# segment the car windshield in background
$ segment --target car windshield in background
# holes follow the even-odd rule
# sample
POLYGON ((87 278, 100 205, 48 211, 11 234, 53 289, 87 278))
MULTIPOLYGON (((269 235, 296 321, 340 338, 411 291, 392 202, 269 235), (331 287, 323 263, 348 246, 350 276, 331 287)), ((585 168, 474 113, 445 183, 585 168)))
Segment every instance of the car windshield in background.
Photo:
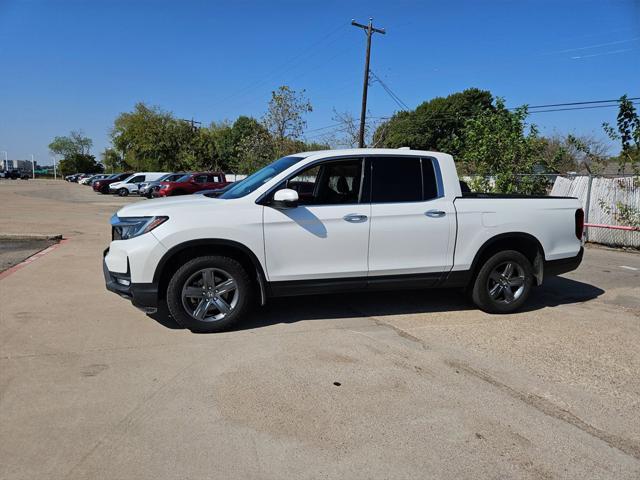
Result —
POLYGON ((189 181, 189 180, 192 175, 190 174, 186 174, 174 180, 176 182, 185 182, 189 181))
POLYGON ((170 173, 161 177, 158 181, 173 181, 177 178, 179 178, 176 174, 170 173))
POLYGON ((304 158, 305 157, 287 156, 279 159, 244 179, 236 183, 228 190, 218 197, 221 199, 233 199, 243 197, 254 191, 262 185, 274 177, 304 158))

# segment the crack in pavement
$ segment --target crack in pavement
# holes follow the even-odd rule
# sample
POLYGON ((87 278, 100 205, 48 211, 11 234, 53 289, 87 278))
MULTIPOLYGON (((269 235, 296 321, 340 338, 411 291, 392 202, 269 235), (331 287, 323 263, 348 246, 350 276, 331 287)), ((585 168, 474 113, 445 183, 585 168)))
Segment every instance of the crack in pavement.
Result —
POLYGON ((462 362, 455 360, 445 360, 445 364, 454 369, 460 370, 469 375, 488 383, 493 386, 506 393, 510 396, 532 407, 546 415, 565 422, 602 441, 612 448, 616 449, 627 455, 631 456, 640 461, 640 444, 631 440, 623 438, 617 435, 599 429, 587 423, 569 411, 558 406, 544 398, 534 394, 521 392, 496 379, 485 372, 476 369, 462 362))

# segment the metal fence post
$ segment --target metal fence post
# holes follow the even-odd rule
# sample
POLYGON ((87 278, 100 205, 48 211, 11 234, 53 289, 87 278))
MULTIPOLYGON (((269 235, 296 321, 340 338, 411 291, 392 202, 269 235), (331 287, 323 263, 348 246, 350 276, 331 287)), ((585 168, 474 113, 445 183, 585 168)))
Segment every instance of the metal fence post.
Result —
MULTIPOLYGON (((589 223, 589 216, 591 196, 592 184, 593 180, 593 176, 589 171, 588 180, 588 184, 586 200, 585 211, 585 223, 589 223)), ((585 242, 588 242, 589 238, 589 227, 585 227, 585 242)))

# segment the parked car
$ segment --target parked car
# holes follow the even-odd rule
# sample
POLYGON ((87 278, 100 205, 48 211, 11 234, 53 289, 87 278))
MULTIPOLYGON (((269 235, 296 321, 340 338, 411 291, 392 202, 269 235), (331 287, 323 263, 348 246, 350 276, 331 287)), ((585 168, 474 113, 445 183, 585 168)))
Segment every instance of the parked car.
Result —
POLYGON ((109 185, 109 192, 113 194, 117 194, 120 196, 125 196, 138 192, 140 184, 147 181, 153 181, 158 180, 167 174, 167 172, 139 172, 133 174, 129 177, 119 182, 116 182, 109 185))
POLYGON ((161 182, 157 189, 153 193, 153 197, 167 197, 171 196, 191 194, 201 190, 209 190, 222 188, 229 184, 226 180, 225 174, 221 172, 198 172, 186 174, 180 178, 173 182, 161 182))
POLYGON ((110 175, 107 174, 95 174, 81 179, 78 183, 85 185, 91 185, 96 181, 106 178, 110 175))
POLYGON ((6 171, 5 171, 3 175, 3 178, 8 179, 17 179, 28 180, 31 176, 27 173, 18 169, 11 169, 6 171))
POLYGON ((119 182, 131 176, 131 172, 126 172, 122 173, 113 174, 105 179, 99 180, 92 185, 93 191, 103 194, 109 194, 109 186, 114 183, 119 182))
POLYGON ((475 305, 489 313, 510 313, 522 307, 534 286, 542 284, 543 278, 576 269, 582 260, 583 211, 577 198, 462 193, 452 156, 435 152, 385 149, 355 149, 304 153, 284 157, 239 182, 216 199, 201 195, 124 206, 111 219, 113 240, 103 256, 106 287, 148 312, 156 310, 159 300, 165 299, 173 319, 193 331, 217 331, 228 328, 243 318, 256 298, 263 304, 269 296, 407 288, 458 287, 468 290, 475 305))
POLYGON ((76 182, 78 181, 80 177, 86 175, 83 173, 76 173, 66 176, 65 175, 65 180, 69 182, 76 182))
POLYGON ((166 175, 155 181, 150 181, 144 182, 140 184, 138 193, 140 196, 144 196, 148 198, 153 198, 153 191, 159 187, 160 183, 164 181, 170 182, 175 181, 185 175, 184 171, 182 173, 170 173, 166 175))

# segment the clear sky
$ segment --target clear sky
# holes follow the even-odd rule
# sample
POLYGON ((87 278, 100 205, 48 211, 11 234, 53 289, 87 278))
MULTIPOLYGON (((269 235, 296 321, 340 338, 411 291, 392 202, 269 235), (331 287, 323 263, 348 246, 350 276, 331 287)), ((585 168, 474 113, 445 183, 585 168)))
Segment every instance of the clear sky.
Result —
MULTIPOLYGON (((241 114, 262 116, 272 90, 283 84, 305 90, 315 109, 308 117, 309 138, 329 130, 314 130, 332 124, 332 108, 359 115, 365 40, 363 32, 349 25, 352 18, 364 23, 370 17, 389 33, 374 36, 371 69, 411 108, 428 99, 472 87, 487 89, 513 106, 611 99, 621 95, 640 96, 640 0, 570 0, 384 1, 306 0, 237 1, 0 0, 0 151, 7 150, 10 158, 27 158, 33 153, 40 164, 51 163, 47 146, 53 137, 79 128, 94 140, 95 156, 108 145, 108 131, 118 113, 130 110, 138 100, 158 105, 182 118, 193 118, 204 123, 235 118, 241 114)), ((602 134, 601 123, 615 121, 616 108, 537 114, 530 118, 546 133, 602 134)), ((378 83, 370 86, 369 108, 373 116, 387 116, 399 109, 378 83)))

